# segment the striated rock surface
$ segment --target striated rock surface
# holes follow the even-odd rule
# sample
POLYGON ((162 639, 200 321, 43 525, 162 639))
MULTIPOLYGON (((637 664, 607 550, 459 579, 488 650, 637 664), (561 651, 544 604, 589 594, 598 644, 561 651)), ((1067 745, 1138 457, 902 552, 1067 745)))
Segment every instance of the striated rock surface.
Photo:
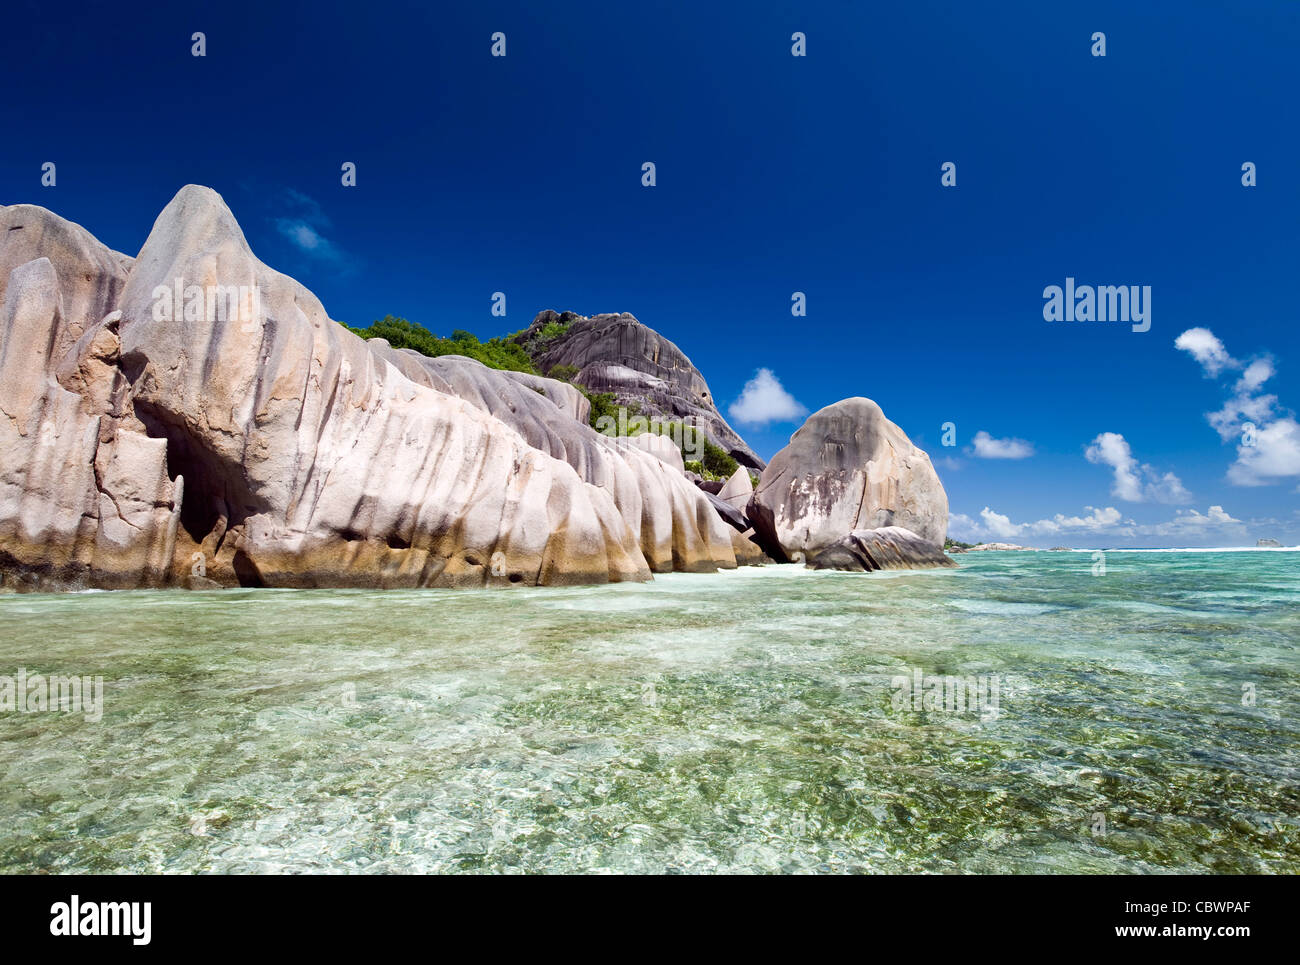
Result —
POLYGON ((670 437, 661 435, 651 432, 643 432, 632 436, 621 437, 627 444, 650 453, 672 468, 679 474, 687 479, 682 452, 670 437))
MULTIPOLYGON (((111 363, 117 352, 116 334, 108 324, 92 326, 89 316, 72 314, 97 311, 104 306, 94 295, 102 279, 69 263, 58 269, 44 256, 11 269, 0 281, 0 508, 0 588, 27 590, 152 587, 166 585, 170 575, 183 481, 168 479, 165 443, 136 430, 111 363), (66 389, 53 378, 57 369, 85 395, 66 389), (69 351, 65 362, 57 356, 61 350, 69 351), (82 338, 68 341, 78 331, 82 338)), ((40 220, 28 215, 24 229, 40 234, 40 220)))
POLYGON ((906 528, 892 526, 866 530, 855 530, 828 546, 808 556, 806 564, 811 569, 831 569, 845 571, 867 571, 937 567, 955 567, 955 563, 945 555, 940 545, 923 539, 906 528))
POLYGON ((309 290, 258 261, 217 193, 189 185, 162 211, 136 260, 110 251, 79 227, 35 206, 1 208, 0 291, 0 587, 37 588, 186 585, 197 589, 237 585, 402 587, 577 583, 648 579, 653 570, 709 571, 736 565, 732 529, 683 474, 680 454, 668 439, 608 439, 586 425, 590 403, 573 385, 527 374, 497 371, 462 357, 431 358, 360 339, 331 320, 309 290))
POLYGON ((556 403, 563 396, 551 387, 573 388, 549 379, 518 380, 517 373, 494 370, 463 356, 428 357, 409 349, 396 350, 380 338, 365 342, 371 351, 394 364, 409 380, 466 401, 517 430, 528 445, 570 465, 583 481, 608 493, 631 531, 638 536, 640 548, 652 572, 707 572, 736 566, 727 529, 704 497, 682 474, 680 453, 669 439, 646 434, 629 438, 611 438, 596 432, 585 422, 576 420, 569 405, 556 403), (534 390, 545 387, 546 395, 534 390))
POLYGON ((132 385, 135 412, 153 435, 167 439, 169 468, 188 480, 181 516, 185 536, 178 553, 202 552, 208 579, 227 585, 413 587, 478 585, 513 582, 556 584, 649 578, 649 569, 633 534, 608 493, 583 481, 569 463, 530 446, 518 432, 474 403, 416 382, 329 317, 311 291, 255 259, 232 215, 214 191, 189 185, 163 210, 131 271, 121 298, 121 367, 132 385), (190 312, 190 288, 208 295, 208 311, 190 312), (180 286, 187 304, 159 309, 165 295, 180 286), (238 303, 210 295, 214 291, 259 293, 238 303))
POLYGON ((51 333, 52 343, 48 354, 56 364, 65 357, 75 342, 91 327, 117 308, 133 259, 108 248, 81 226, 61 218, 39 206, 22 204, 0 208, 0 286, 15 268, 39 258, 49 259, 58 278, 62 307, 61 315, 51 333))
POLYGON ((594 392, 612 393, 619 405, 636 404, 644 417, 675 422, 689 417, 710 440, 730 453, 740 464, 761 470, 764 464, 719 413, 712 394, 702 375, 675 344, 627 313, 580 316, 570 312, 543 311, 515 339, 526 348, 539 370, 547 373, 556 365, 570 366, 578 371, 573 380, 594 392), (564 327, 563 333, 549 338, 543 335, 548 326, 564 327))
MULTIPOLYGON (((358 337, 331 320, 310 290, 259 262, 218 194, 188 185, 161 213, 136 259, 109 250, 80 227, 35 206, 0 207, 0 478, 0 589, 173 586, 395 587, 563 584, 649 579, 653 571, 706 572, 808 550, 825 548, 850 531, 897 524, 943 536, 947 504, 926 458, 866 400, 850 400, 815 415, 767 470, 756 492, 744 467, 723 484, 691 478, 673 441, 650 433, 614 439, 588 427, 589 400, 567 381, 491 369, 459 355, 434 358, 358 337)), ((652 419, 693 421, 746 466, 763 466, 719 416, 704 380, 676 346, 625 314, 583 318, 545 313, 521 337, 542 366, 573 365, 586 385, 636 403, 652 419)), ((877 541, 867 558, 877 564, 886 544, 904 558, 900 540, 877 541)))
POLYGON ((809 558, 856 530, 901 527, 942 548, 947 533, 948 499, 927 454, 915 447, 901 429, 886 419, 878 404, 866 398, 849 398, 814 413, 767 466, 749 503, 747 513, 765 550, 777 560, 789 560, 797 553, 809 558))

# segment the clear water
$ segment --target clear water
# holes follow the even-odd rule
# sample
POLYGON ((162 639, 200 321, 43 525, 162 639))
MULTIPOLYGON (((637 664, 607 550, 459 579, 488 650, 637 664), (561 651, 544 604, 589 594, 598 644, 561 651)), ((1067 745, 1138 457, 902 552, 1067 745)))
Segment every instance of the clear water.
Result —
POLYGON ((815 573, 793 566, 662 577, 648 585, 470 592, 250 591, 103 593, 0 597, 0 673, 103 674, 105 711, 97 723, 73 713, 0 713, 0 871, 333 872, 622 871, 1100 872, 1300 872, 1300 553, 1108 553, 1103 577, 1084 553, 964 555, 960 570, 878 575, 815 573), (998 714, 894 708, 893 679, 917 669, 926 674, 999 675, 998 714), (1255 706, 1243 706, 1243 684, 1255 687, 1255 706))

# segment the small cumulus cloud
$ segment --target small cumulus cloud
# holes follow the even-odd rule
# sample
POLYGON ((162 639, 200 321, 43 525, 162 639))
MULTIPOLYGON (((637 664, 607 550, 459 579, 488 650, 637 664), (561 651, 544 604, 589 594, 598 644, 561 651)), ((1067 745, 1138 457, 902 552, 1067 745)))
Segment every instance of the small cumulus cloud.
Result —
POLYGON ((1110 467, 1115 475, 1112 493, 1115 497, 1128 502, 1140 502, 1151 501, 1168 504, 1184 504, 1191 501, 1191 495, 1174 472, 1161 473, 1148 464, 1140 464, 1133 455, 1129 444, 1121 433, 1105 432, 1098 435, 1084 452, 1089 462, 1110 467))
POLYGON ((1207 377, 1216 377, 1224 368, 1238 368, 1240 364, 1230 356, 1222 342, 1208 329, 1201 327, 1195 327, 1180 334, 1175 340, 1175 347, 1191 354, 1202 367, 1207 377))
POLYGON ((1282 407, 1277 396, 1263 391, 1263 386, 1277 373, 1273 360, 1266 355, 1244 363, 1233 358, 1220 340, 1207 329, 1195 328, 1183 332, 1175 341, 1175 347, 1188 351, 1202 366, 1207 376, 1216 377, 1227 369, 1242 370, 1222 408, 1205 416, 1224 443, 1236 439, 1236 458, 1227 471, 1227 481, 1239 486, 1264 486, 1300 477, 1300 426, 1291 410, 1282 407))
POLYGON ((977 458, 992 459, 1004 459, 1017 460, 1027 458, 1034 454, 1034 446, 1029 442, 1016 438, 998 438, 991 436, 988 432, 981 430, 976 433, 973 440, 973 453, 977 458))
POLYGON ((747 382, 739 396, 729 407, 728 413, 738 423, 749 426, 761 426, 776 422, 788 422, 807 416, 808 410, 788 393, 770 369, 761 367, 752 379, 747 382))
POLYGON ((277 200, 277 206, 285 213, 272 219, 277 231, 291 243, 299 252, 314 260, 338 266, 346 260, 343 253, 325 234, 332 226, 317 200, 290 187, 282 192, 277 200))
POLYGON ((1240 444, 1237 448, 1237 459, 1229 468, 1227 476, 1231 483, 1246 486, 1266 485, 1288 477, 1300 476, 1300 423, 1290 416, 1282 417, 1256 428, 1252 439, 1253 445, 1240 444))

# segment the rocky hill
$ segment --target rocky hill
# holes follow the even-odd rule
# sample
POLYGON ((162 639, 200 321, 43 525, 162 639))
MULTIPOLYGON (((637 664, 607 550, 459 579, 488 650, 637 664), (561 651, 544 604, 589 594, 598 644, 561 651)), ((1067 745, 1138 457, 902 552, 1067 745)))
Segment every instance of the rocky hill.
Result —
POLYGON ((766 465, 724 419, 702 374, 675 344, 627 313, 586 316, 549 310, 539 313, 528 328, 513 338, 526 349, 543 375, 561 366, 573 381, 595 392, 612 394, 619 405, 635 406, 643 416, 671 422, 687 418, 741 465, 761 471, 766 465))

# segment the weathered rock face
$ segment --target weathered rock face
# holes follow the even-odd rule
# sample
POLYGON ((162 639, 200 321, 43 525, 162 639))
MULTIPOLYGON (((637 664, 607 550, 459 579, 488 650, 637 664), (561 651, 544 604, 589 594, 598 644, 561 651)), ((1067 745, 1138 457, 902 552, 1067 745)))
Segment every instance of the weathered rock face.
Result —
POLYGON ((633 436, 619 437, 623 441, 632 446, 648 452, 672 468, 686 479, 686 474, 682 452, 670 437, 650 432, 643 432, 633 436))
MULTIPOLYGON (((114 367, 118 338, 109 325, 90 326, 88 317, 69 315, 61 292, 79 312, 95 312, 104 306, 94 298, 95 276, 74 263, 57 268, 43 257, 14 268, 3 276, 0 315, 0 588, 26 590, 151 587, 166 585, 170 575, 183 481, 167 478, 165 443, 137 431, 122 398, 114 367), (53 377, 57 368, 86 393, 82 396, 63 387, 53 377), (69 349, 66 363, 60 368, 59 347, 69 349), (81 340, 70 344, 68 337, 80 330, 81 340)), ((28 216, 26 228, 41 224, 28 216)))
POLYGON ((815 412, 767 466, 753 495, 747 513, 765 550, 776 559, 788 560, 797 552, 807 557, 826 548, 855 530, 900 526, 941 547, 947 533, 948 499, 927 455, 913 445, 901 429, 886 419, 878 405, 866 398, 850 398, 815 412))
POLYGON ((383 339, 369 339, 365 344, 415 382, 462 399, 513 427, 530 446, 570 465, 583 481, 608 493, 631 531, 638 535, 640 548, 652 572, 707 572, 736 566, 727 528, 682 473, 680 451, 666 438, 645 434, 629 438, 611 438, 594 431, 585 421, 574 419, 564 383, 534 377, 526 384, 517 378, 518 374, 491 369, 472 359, 459 356, 427 357, 408 349, 395 350, 383 339))
POLYGON ((415 382, 329 317, 309 290, 256 260, 224 202, 210 189, 188 186, 161 213, 130 274, 121 301, 122 368, 133 385, 135 412, 153 434, 167 438, 171 472, 183 472, 188 482, 181 514, 185 531, 207 558, 207 576, 219 582, 284 586, 452 586, 515 582, 555 584, 648 578, 649 570, 631 531, 607 493, 583 482, 568 463, 529 446, 517 432, 476 405, 415 382), (234 310, 228 300, 202 311, 165 303, 177 284, 197 292, 257 291, 234 310))
POLYGON ((704 377, 677 346, 627 313, 585 317, 569 312, 544 311, 537 316, 527 330, 515 337, 526 348, 541 371, 548 372, 556 365, 571 366, 579 371, 573 380, 595 392, 612 393, 620 405, 636 404, 643 416, 669 422, 689 418, 715 443, 730 453, 742 465, 762 470, 764 463, 733 430, 719 412, 704 377), (562 334, 547 341, 542 338, 543 329, 552 324, 568 325, 562 334))
POLYGON ((672 443, 605 438, 587 427, 588 401, 571 385, 535 376, 491 370, 464 357, 433 359, 360 339, 331 320, 309 290, 257 261, 222 199, 209 189, 189 186, 166 207, 136 260, 110 251, 79 227, 35 206, 0 208, 0 267, 0 587, 13 588, 272 585, 389 587, 575 583, 649 579, 652 570, 708 571, 737 565, 730 528, 685 476, 672 443))
POLYGON ((952 567, 957 565, 946 556, 939 545, 923 539, 909 530, 899 527, 884 527, 870 530, 856 530, 807 558, 807 567, 814 569, 831 569, 845 571, 873 571, 887 569, 906 569, 936 567, 952 567))
MULTIPOLYGON (((747 469, 742 466, 720 487, 716 497, 717 502, 729 507, 741 515, 743 526, 733 533, 733 548, 738 565, 758 565, 774 561, 761 548, 747 514, 749 502, 753 493, 753 484, 747 469)), ((727 515, 719 510, 720 514, 727 515)))
MULTIPOLYGON (((257 261, 229 210, 213 191, 190 185, 163 210, 137 259, 112 252, 79 227, 31 205, 0 209, 0 357, 0 588, 48 588, 233 585, 402 587, 577 583, 649 579, 652 571, 713 571, 774 556, 825 548, 853 530, 897 524, 942 541, 948 506, 927 459, 868 400, 850 400, 816 414, 769 467, 756 492, 743 468, 726 482, 696 487, 672 441, 650 434, 611 439, 587 426, 588 402, 571 384, 492 368, 459 356, 431 358, 358 337, 331 320, 308 289, 257 261)), ((579 365, 600 392, 635 387, 646 414, 676 421, 689 416, 747 465, 761 465, 718 415, 701 376, 675 346, 626 315, 577 319, 543 354, 553 364, 579 365)), ((844 550, 876 565, 885 544, 904 557, 897 538, 866 552, 858 542, 844 550)))
POLYGON ((79 225, 56 216, 44 208, 33 205, 0 206, 0 286, 14 268, 39 258, 48 258, 57 274, 62 302, 62 315, 53 333, 49 355, 57 363, 65 357, 72 346, 85 332, 117 307, 133 259, 108 248, 79 225))
POLYGON ((748 472, 744 467, 739 467, 721 488, 717 495, 740 512, 745 512, 754 490, 753 483, 748 472))

